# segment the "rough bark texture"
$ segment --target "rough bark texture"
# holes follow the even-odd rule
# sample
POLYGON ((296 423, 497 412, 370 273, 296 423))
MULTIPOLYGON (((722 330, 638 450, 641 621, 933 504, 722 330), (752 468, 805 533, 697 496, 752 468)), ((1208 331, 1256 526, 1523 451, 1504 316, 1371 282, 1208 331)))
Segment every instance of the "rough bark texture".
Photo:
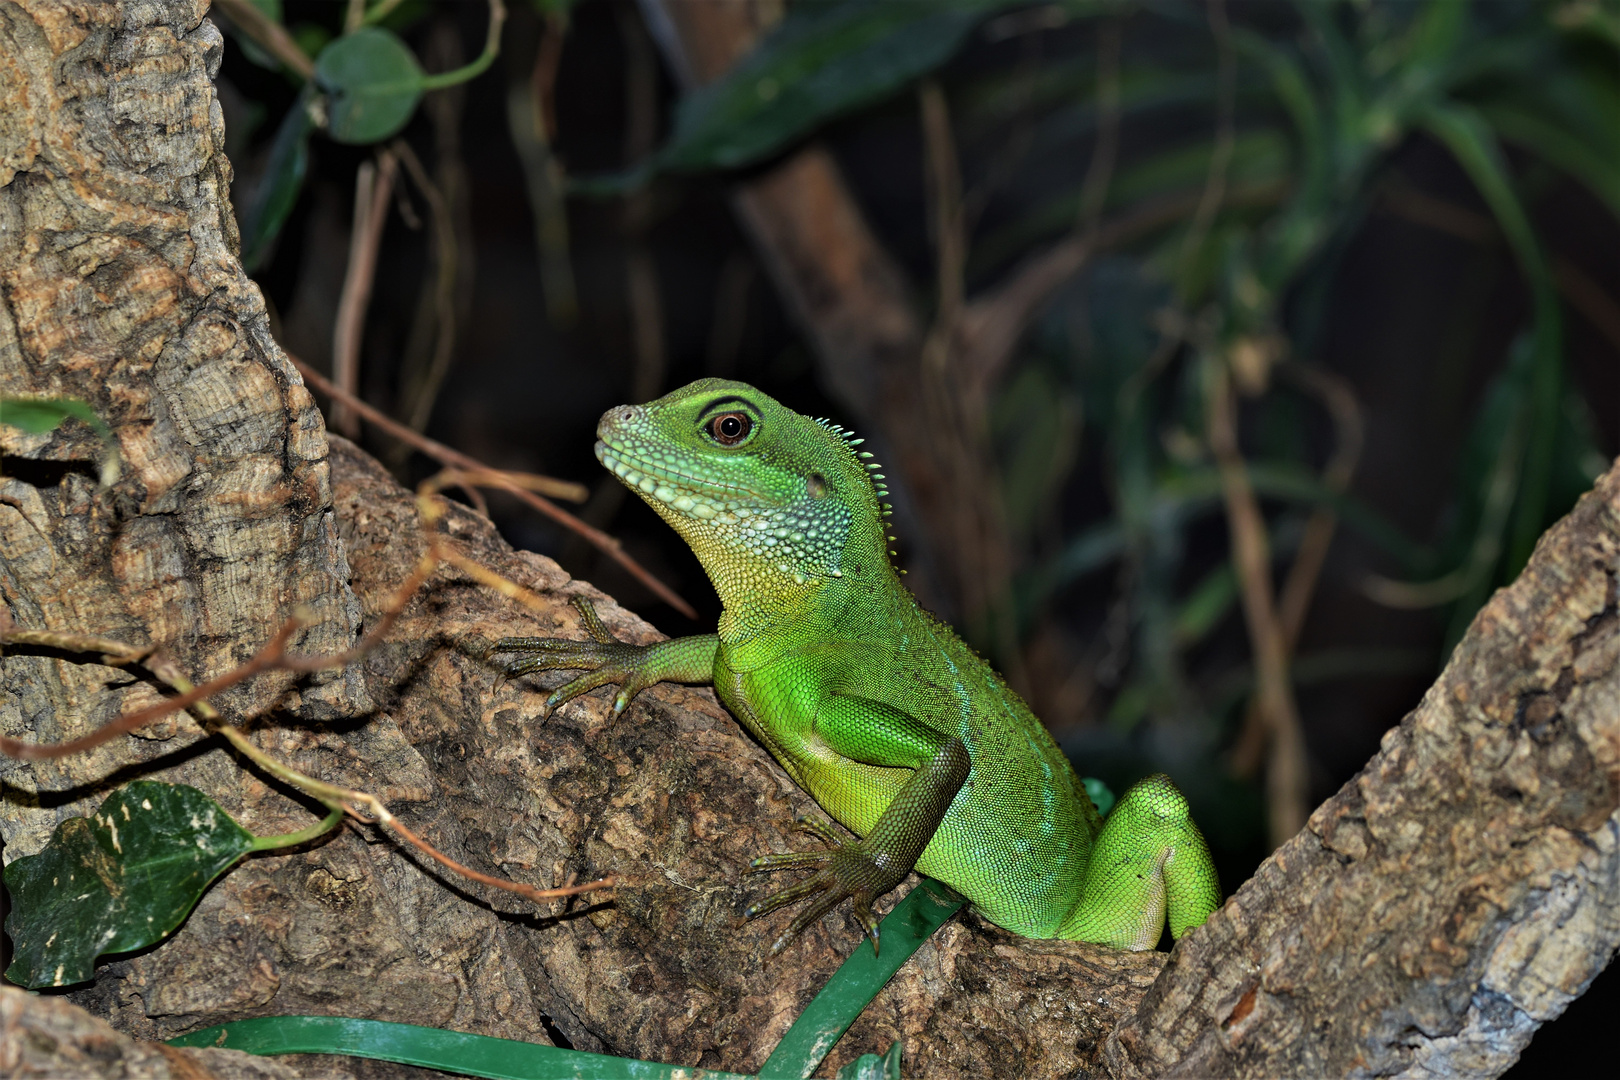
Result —
POLYGON ((1421 704, 1385 736, 1381 750, 1181 948, 1134 1018, 1110 1036, 1109 1069, 1119 1076, 1408 1076, 1497 1075, 1513 1062, 1539 1025, 1558 1016, 1612 958, 1620 938, 1620 477, 1617 466, 1542 540, 1521 578, 1490 600, 1421 704))
MULTIPOLYGON (((0 2, 0 393, 72 396, 87 401, 116 430, 124 477, 108 491, 97 490, 97 441, 78 421, 38 437, 0 426, 0 597, 19 626, 98 633, 161 649, 198 677, 213 677, 245 660, 297 603, 318 617, 297 641, 305 650, 332 651, 352 642, 358 618, 332 516, 323 428, 312 399, 270 336, 262 298, 237 261, 222 117, 211 83, 224 43, 199 3, 38 3, 0 2)), ((121 767, 162 762, 171 777, 229 793, 237 770, 221 755, 190 752, 194 729, 171 723, 68 760, 34 763, 0 762, 8 847, 36 850, 59 821, 101 798, 121 767)), ((0 728, 50 742, 74 737, 150 699, 151 689, 114 669, 16 653, 0 659, 0 728)), ((230 694, 226 702, 241 715, 278 707, 306 719, 353 715, 367 706, 358 672, 307 680, 295 690, 288 678, 261 679, 230 694)), ((230 812, 253 819, 256 808, 224 793, 230 812)))
MULTIPOLYGON (((446 879, 384 838, 349 828, 305 851, 253 859, 226 875, 167 944, 105 965, 69 999, 130 1037, 153 1040, 237 1017, 302 1012, 374 1016, 725 1069, 753 1069, 859 936, 845 910, 830 915, 774 962, 760 956, 791 913, 744 924, 739 910, 770 887, 741 873, 754 854, 803 844, 784 828, 812 805, 704 691, 658 686, 615 722, 600 691, 539 722, 543 690, 530 680, 501 684, 478 656, 485 641, 505 633, 580 633, 567 597, 583 591, 628 640, 651 641, 652 630, 542 557, 513 553, 478 514, 456 509, 445 524, 463 553, 548 595, 556 607, 531 615, 451 572, 439 572, 377 653, 325 683, 260 679, 223 703, 232 719, 257 714, 254 739, 304 771, 383 795, 412 827, 474 867, 546 885, 613 872, 625 882, 615 895, 541 911, 446 879)), ((1083 1072, 1279 1074, 1501 1070, 1538 1021, 1554 1016, 1610 954, 1615 938, 1619 478, 1613 473, 1542 546, 1523 580, 1493 601, 1422 708, 1391 736, 1383 754, 1161 971, 1163 957, 1016 939, 967 919, 936 936, 868 1011, 823 1069, 904 1038, 909 1077, 1070 1076, 1083 1072)), ((373 619, 422 547, 411 499, 371 459, 325 433, 304 389, 266 334, 260 299, 235 262, 216 109, 208 82, 220 39, 193 3, 76 3, 1 4, 0 387, 83 396, 114 424, 129 472, 110 492, 96 490, 83 430, 6 442, 0 502, 0 594, 20 625, 157 642, 195 675, 215 673, 253 651, 295 601, 325 613, 301 647, 335 650, 373 619)), ((311 812, 180 721, 55 766, 4 764, 0 811, 8 858, 38 850, 52 826, 137 773, 196 784, 260 834, 304 826, 311 812)), ((0 720, 8 733, 49 740, 76 734, 155 693, 117 670, 23 649, 0 659, 0 720)), ((83 1076, 180 1070, 177 1057, 117 1038, 59 998, 0 997, 0 1061, 83 1076)), ((256 1075, 335 1075, 332 1062, 287 1060, 256 1075)), ((355 1076, 405 1072, 349 1063, 355 1076)))

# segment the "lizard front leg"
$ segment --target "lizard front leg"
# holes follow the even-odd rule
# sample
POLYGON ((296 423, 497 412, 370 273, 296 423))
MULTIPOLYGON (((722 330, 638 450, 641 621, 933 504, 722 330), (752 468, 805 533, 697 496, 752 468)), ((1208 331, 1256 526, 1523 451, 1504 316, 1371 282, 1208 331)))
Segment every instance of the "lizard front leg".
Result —
POLYGON ((846 897, 854 899, 854 915, 879 949, 879 933, 871 902, 900 882, 913 869, 970 774, 971 760, 963 739, 945 734, 882 702, 833 694, 822 701, 813 730, 839 755, 872 765, 908 767, 914 770, 864 838, 851 843, 820 822, 806 819, 799 824, 821 837, 828 850, 770 855, 754 860, 751 871, 771 871, 790 868, 818 868, 814 875, 751 906, 746 913, 751 918, 814 895, 814 901, 798 915, 770 949, 774 956, 796 936, 846 897))
POLYGON ((512 678, 541 670, 583 670, 588 672, 551 692, 544 704, 546 716, 562 704, 602 685, 618 684, 620 688, 613 705, 614 716, 621 715, 636 694, 659 681, 698 684, 712 683, 718 639, 714 634, 672 639, 644 646, 621 642, 604 627, 588 598, 577 596, 572 600, 591 639, 587 641, 529 637, 503 637, 488 652, 513 654, 514 659, 496 665, 512 678))

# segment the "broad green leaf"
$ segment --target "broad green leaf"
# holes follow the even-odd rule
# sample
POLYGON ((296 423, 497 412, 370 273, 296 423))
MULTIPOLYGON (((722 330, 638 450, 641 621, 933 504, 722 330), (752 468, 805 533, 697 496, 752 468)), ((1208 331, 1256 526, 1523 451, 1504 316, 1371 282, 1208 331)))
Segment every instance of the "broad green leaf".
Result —
POLYGON ((255 190, 241 231, 242 261, 249 274, 260 268, 274 249, 274 242, 296 202, 308 167, 308 145, 314 124, 308 112, 314 91, 307 86, 294 103, 278 128, 264 172, 255 190))
POLYGON ((91 818, 71 818, 59 825, 43 852, 14 860, 3 873, 13 906, 5 926, 17 952, 5 977, 24 987, 63 986, 88 980, 98 956, 141 948, 161 940, 179 926, 209 884, 255 845, 255 839, 203 793, 188 786, 141 780, 115 791, 91 818))
POLYGON ((423 73, 413 53, 395 33, 378 27, 366 27, 338 38, 322 50, 316 62, 316 81, 329 95, 328 135, 342 144, 370 144, 386 139, 401 129, 410 119, 422 94, 423 73))
POLYGON ((795 8, 783 24, 719 81, 697 90, 681 102, 672 139, 656 159, 659 168, 686 171, 739 167, 761 160, 828 120, 884 98, 950 59, 979 20, 1011 0, 951 0, 921 4, 906 0, 857 0, 830 6, 817 5, 795 8))

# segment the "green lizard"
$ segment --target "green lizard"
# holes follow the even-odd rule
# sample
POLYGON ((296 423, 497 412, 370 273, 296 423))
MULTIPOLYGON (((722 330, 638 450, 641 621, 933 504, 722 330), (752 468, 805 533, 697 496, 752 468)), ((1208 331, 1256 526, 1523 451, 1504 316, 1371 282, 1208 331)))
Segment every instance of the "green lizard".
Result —
POLYGON ((703 564, 724 605, 717 632, 637 647, 613 639, 586 602, 578 605, 591 641, 505 637, 491 651, 516 655, 502 666, 513 676, 550 668, 588 671, 548 696, 547 711, 603 684, 618 683, 615 714, 655 682, 712 683, 722 702, 826 811, 860 838, 851 842, 819 822, 802 822, 824 840, 826 850, 766 855, 751 869, 813 868, 817 873, 748 909, 750 918, 815 895, 773 946, 773 953, 846 897, 877 946, 872 902, 915 869, 957 889, 988 920, 1026 937, 1074 939, 1138 950, 1154 947, 1167 920, 1176 937, 1199 925, 1221 900, 1215 869, 1181 792, 1163 775, 1140 781, 1102 821, 1075 772, 1039 720, 978 655, 918 604, 890 564, 881 474, 849 432, 795 413, 747 384, 706 378, 648 404, 609 409, 598 425, 597 457, 680 533, 703 564))

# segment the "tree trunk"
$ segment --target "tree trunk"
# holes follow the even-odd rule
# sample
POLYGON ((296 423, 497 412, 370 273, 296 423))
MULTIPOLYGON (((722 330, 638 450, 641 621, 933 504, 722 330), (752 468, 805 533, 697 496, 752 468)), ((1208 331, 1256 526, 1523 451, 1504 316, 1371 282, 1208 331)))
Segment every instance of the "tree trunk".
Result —
MULTIPOLYGON (((778 959, 763 954, 792 912, 744 923, 739 912, 770 885, 743 875, 752 856, 797 845, 788 823, 814 806, 703 690, 656 686, 616 721, 601 691, 539 720, 547 679, 502 683, 480 657, 487 641, 507 633, 580 634, 569 596, 592 595, 609 626, 629 640, 653 641, 655 632, 545 558, 511 551, 478 513, 453 507, 443 526, 460 552, 556 601, 536 616, 443 567, 376 652, 325 681, 260 677, 219 703, 261 746, 309 774, 383 796, 412 829, 474 868, 546 886, 618 873, 617 892, 544 909, 443 876, 381 835, 350 827, 300 852, 256 857, 226 874, 167 943, 105 964, 67 999, 135 1040, 160 1039, 233 1018, 294 1013, 371 1016, 740 1072, 754 1069, 860 936, 845 908, 826 917, 778 959)), ((823 1072, 902 1038, 908 1076, 1230 1074, 1495 1072, 1601 968, 1616 944, 1616 760, 1620 755, 1620 473, 1611 473, 1542 544, 1521 580, 1484 610, 1437 686, 1366 769, 1172 957, 1018 939, 967 916, 935 935, 836 1048, 823 1072)), ((126 461, 125 477, 103 492, 93 478, 94 443, 81 427, 28 439, 6 430, 0 498, 0 594, 18 625, 155 643, 194 677, 220 673, 252 653, 296 603, 320 613, 299 648, 336 651, 374 622, 424 546, 411 499, 371 458, 326 433, 303 385, 267 333, 261 297, 237 264, 219 114, 210 83, 221 40, 196 3, 0 2, 0 391, 80 396, 112 423, 126 461)), ((254 774, 184 718, 60 763, 1 762, 0 818, 8 859, 37 851, 54 826, 138 774, 195 784, 261 835, 308 825, 309 801, 254 774)), ((41 650, 13 649, 0 662, 0 720, 7 734, 50 741, 81 733, 156 693, 124 671, 41 650)), ((38 1062, 31 1030, 63 1033, 42 1069, 101 1076, 155 1057, 54 998, 0 994, 0 1063, 38 1062)), ((285 1059, 258 1075, 334 1075, 331 1062, 285 1059)), ((355 1076, 405 1072, 349 1063, 355 1076)), ((205 1061, 220 1076, 241 1062, 205 1061)))

